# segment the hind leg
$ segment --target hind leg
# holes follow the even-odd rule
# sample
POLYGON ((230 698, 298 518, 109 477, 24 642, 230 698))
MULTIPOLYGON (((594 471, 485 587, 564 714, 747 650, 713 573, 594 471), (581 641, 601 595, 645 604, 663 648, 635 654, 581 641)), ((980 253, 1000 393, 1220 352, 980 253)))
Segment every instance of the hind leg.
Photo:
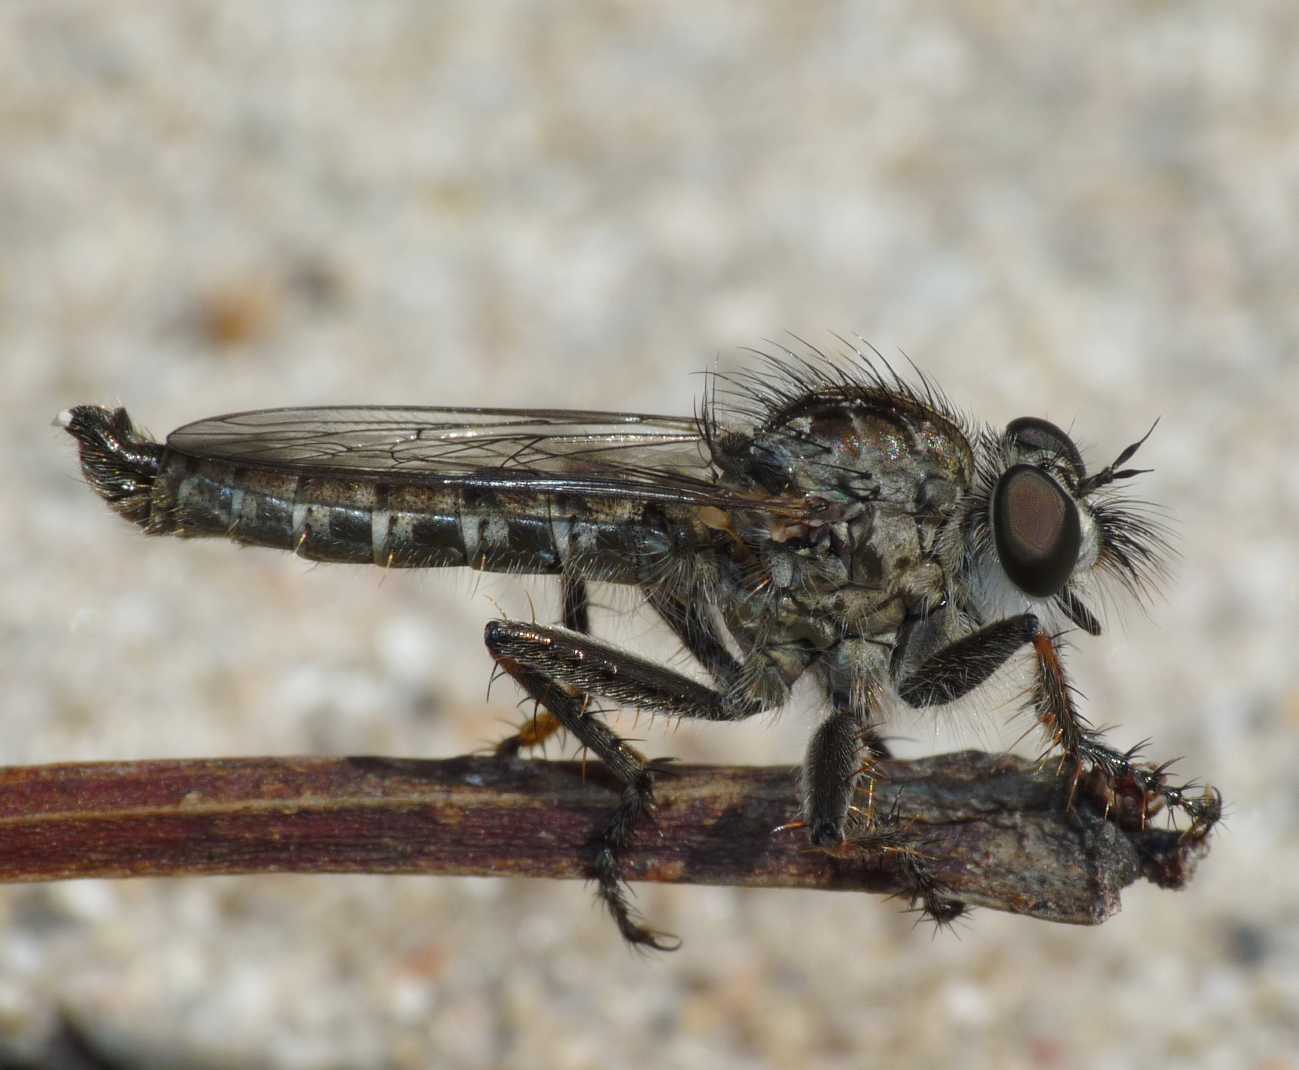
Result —
MULTIPOLYGON (((516 733, 498 743, 494 751, 498 757, 515 758, 520 751, 543 745, 549 739, 563 730, 563 722, 539 702, 534 702, 533 715, 519 727, 516 733)), ((565 575, 561 577, 561 617, 564 628, 584 634, 590 634, 589 597, 585 580, 565 575)))
MULTIPOLYGON (((605 696, 628 706, 680 716, 718 721, 739 720, 770 707, 758 694, 720 692, 673 671, 570 630, 494 620, 485 627, 485 642, 496 663, 522 686, 527 694, 556 718, 563 728, 604 763, 623 786, 621 799, 607 824, 592 838, 592 872, 601 896, 627 942, 662 950, 674 948, 675 941, 641 924, 627 900, 621 860, 631 844, 635 825, 654 810, 653 784, 658 765, 647 760, 609 728, 591 707, 591 696, 605 696)), ((765 693, 770 681, 754 677, 765 693)))

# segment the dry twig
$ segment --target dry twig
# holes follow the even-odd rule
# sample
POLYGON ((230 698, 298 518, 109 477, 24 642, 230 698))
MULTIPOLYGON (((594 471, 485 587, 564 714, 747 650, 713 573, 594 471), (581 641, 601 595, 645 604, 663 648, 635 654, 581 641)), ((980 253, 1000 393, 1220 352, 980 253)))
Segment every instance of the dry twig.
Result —
MULTIPOLYGON (((614 801, 609 780, 597 765, 469 757, 433 761, 357 757, 226 759, 72 764, 0 769, 0 881, 275 872, 364 872, 569 878, 585 876, 585 844, 614 801)), ((1142 875, 1166 887, 1184 884, 1203 843, 1161 827, 1127 830, 1084 806, 1065 808, 1060 780, 1019 758, 969 751, 919 760, 882 762, 875 798, 876 814, 894 813, 948 894, 967 903, 1059 922, 1097 924, 1118 910, 1120 890, 1142 875)), ((795 803, 794 768, 681 766, 659 780, 657 828, 643 830, 626 866, 632 880, 906 893, 906 885, 888 855, 830 856, 808 849, 804 835, 771 831, 790 818, 795 803)))

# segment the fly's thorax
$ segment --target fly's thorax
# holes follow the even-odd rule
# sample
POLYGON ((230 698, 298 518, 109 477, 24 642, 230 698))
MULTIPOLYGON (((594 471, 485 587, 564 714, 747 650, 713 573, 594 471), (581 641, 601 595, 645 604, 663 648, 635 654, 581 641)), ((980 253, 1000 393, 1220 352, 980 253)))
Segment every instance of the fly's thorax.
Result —
POLYGON ((939 597, 946 583, 935 557, 935 538, 974 477, 974 456, 965 433, 953 415, 911 394, 878 387, 815 391, 771 412, 753 431, 721 437, 715 457, 725 481, 738 487, 817 504, 809 519, 795 524, 773 523, 769 515, 740 518, 735 525, 742 546, 733 565, 738 599, 753 605, 736 612, 733 627, 745 630, 798 630, 788 615, 825 620, 838 641, 847 630, 883 633, 896 626, 912 603, 939 597), (764 608, 776 593, 792 610, 764 608))
POLYGON ((966 487, 975 474, 973 452, 962 428, 947 413, 887 390, 858 390, 850 392, 813 394, 776 413, 749 435, 731 436, 718 462, 728 474, 777 494, 807 494, 861 501, 911 502, 926 493, 925 487, 934 482, 966 487))
POLYGON ((847 634, 867 636, 886 644, 916 606, 941 602, 950 584, 941 563, 932 552, 935 524, 910 512, 886 508, 884 503, 858 503, 850 520, 838 519, 789 538, 755 537, 739 551, 732 549, 718 555, 720 581, 717 600, 729 629, 744 646, 753 636, 769 641, 805 643, 820 651, 839 644, 847 634))

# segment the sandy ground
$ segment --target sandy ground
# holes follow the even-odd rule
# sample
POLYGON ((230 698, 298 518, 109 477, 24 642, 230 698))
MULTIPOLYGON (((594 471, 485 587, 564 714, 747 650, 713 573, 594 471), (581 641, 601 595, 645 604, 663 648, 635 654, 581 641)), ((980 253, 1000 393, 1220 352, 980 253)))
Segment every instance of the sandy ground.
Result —
MULTIPOLYGON (((78 481, 70 445, 49 419, 69 403, 122 401, 154 432, 218 412, 294 403, 401 402, 691 410, 711 362, 787 329, 830 344, 829 331, 860 332, 891 355, 903 350, 981 420, 1040 414, 1072 427, 1102 462, 1159 418, 1140 492, 1169 507, 1181 555, 1164 595, 1146 615, 1130 606, 1073 659, 1093 716, 1222 787, 1231 816, 1190 890, 1130 889, 1121 914, 1099 929, 1067 929, 981 911, 956 937, 916 930, 894 905, 850 895, 642 887, 639 903, 686 947, 650 962, 628 953, 580 884, 413 878, 238 878, 11 887, 0 893, 0 1045, 35 1059, 61 1012, 125 1065, 297 1068, 522 1067, 1299 1067, 1299 673, 1299 482, 1293 460, 1298 410, 1299 11, 1292 4, 1060 5, 1046 18, 1010 5, 637 5, 16 2, 0 5, 0 435, 0 684, 5 762, 303 753, 456 754, 501 735, 515 697, 502 685, 487 699, 480 624, 497 610, 554 612, 546 584, 322 566, 218 543, 149 542, 109 515, 78 481)), ((811 712, 794 708, 778 721, 653 735, 648 749, 696 760, 789 763, 801 755, 811 712)), ((895 723, 912 752, 1010 744, 1024 726, 997 709, 895 723)), ((667 653, 672 644, 643 616, 603 614, 605 634, 667 653)))

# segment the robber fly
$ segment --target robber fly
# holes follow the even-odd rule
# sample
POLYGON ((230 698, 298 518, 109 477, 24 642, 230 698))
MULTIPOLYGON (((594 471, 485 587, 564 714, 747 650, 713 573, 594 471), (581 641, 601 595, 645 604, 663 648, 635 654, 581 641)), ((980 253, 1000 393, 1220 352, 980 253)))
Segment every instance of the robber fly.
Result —
MULTIPOLYGON (((1080 713, 1062 662, 1059 631, 1102 632, 1090 605, 1106 579, 1140 597, 1160 578, 1167 545, 1158 522, 1116 488, 1141 472, 1125 466, 1146 438, 1123 449, 1114 462, 1090 472, 1068 433, 1039 417, 1020 417, 999 430, 965 420, 924 375, 901 376, 873 349, 838 357, 781 347, 746 373, 714 376, 703 407, 692 417, 553 410, 415 407, 280 408, 216 417, 189 424, 158 443, 136 430, 125 410, 78 405, 58 420, 78 440, 84 476, 118 513, 153 535, 214 536, 292 551, 310 560, 554 575, 562 582, 562 627, 497 618, 485 626, 486 649, 542 711, 498 749, 510 755, 562 729, 603 762, 624 786, 620 802, 592 842, 591 873, 623 936, 634 944, 668 947, 666 937, 643 924, 627 903, 621 863, 637 825, 651 812, 656 768, 603 722, 593 699, 685 718, 730 722, 782 707, 799 677, 810 671, 824 689, 829 711, 813 733, 804 763, 798 824, 817 848, 841 848, 855 793, 887 750, 878 728, 889 693, 916 708, 960 700, 1021 650, 1035 662, 1028 704, 1076 785, 1084 775, 1158 806, 1181 807, 1202 830, 1216 817, 1215 796, 1169 785, 1163 772, 1107 745, 1080 713), (712 680, 707 684, 594 638, 587 623, 589 581, 635 586, 712 680)), ((961 910, 924 887, 923 908, 943 921, 961 910)))

